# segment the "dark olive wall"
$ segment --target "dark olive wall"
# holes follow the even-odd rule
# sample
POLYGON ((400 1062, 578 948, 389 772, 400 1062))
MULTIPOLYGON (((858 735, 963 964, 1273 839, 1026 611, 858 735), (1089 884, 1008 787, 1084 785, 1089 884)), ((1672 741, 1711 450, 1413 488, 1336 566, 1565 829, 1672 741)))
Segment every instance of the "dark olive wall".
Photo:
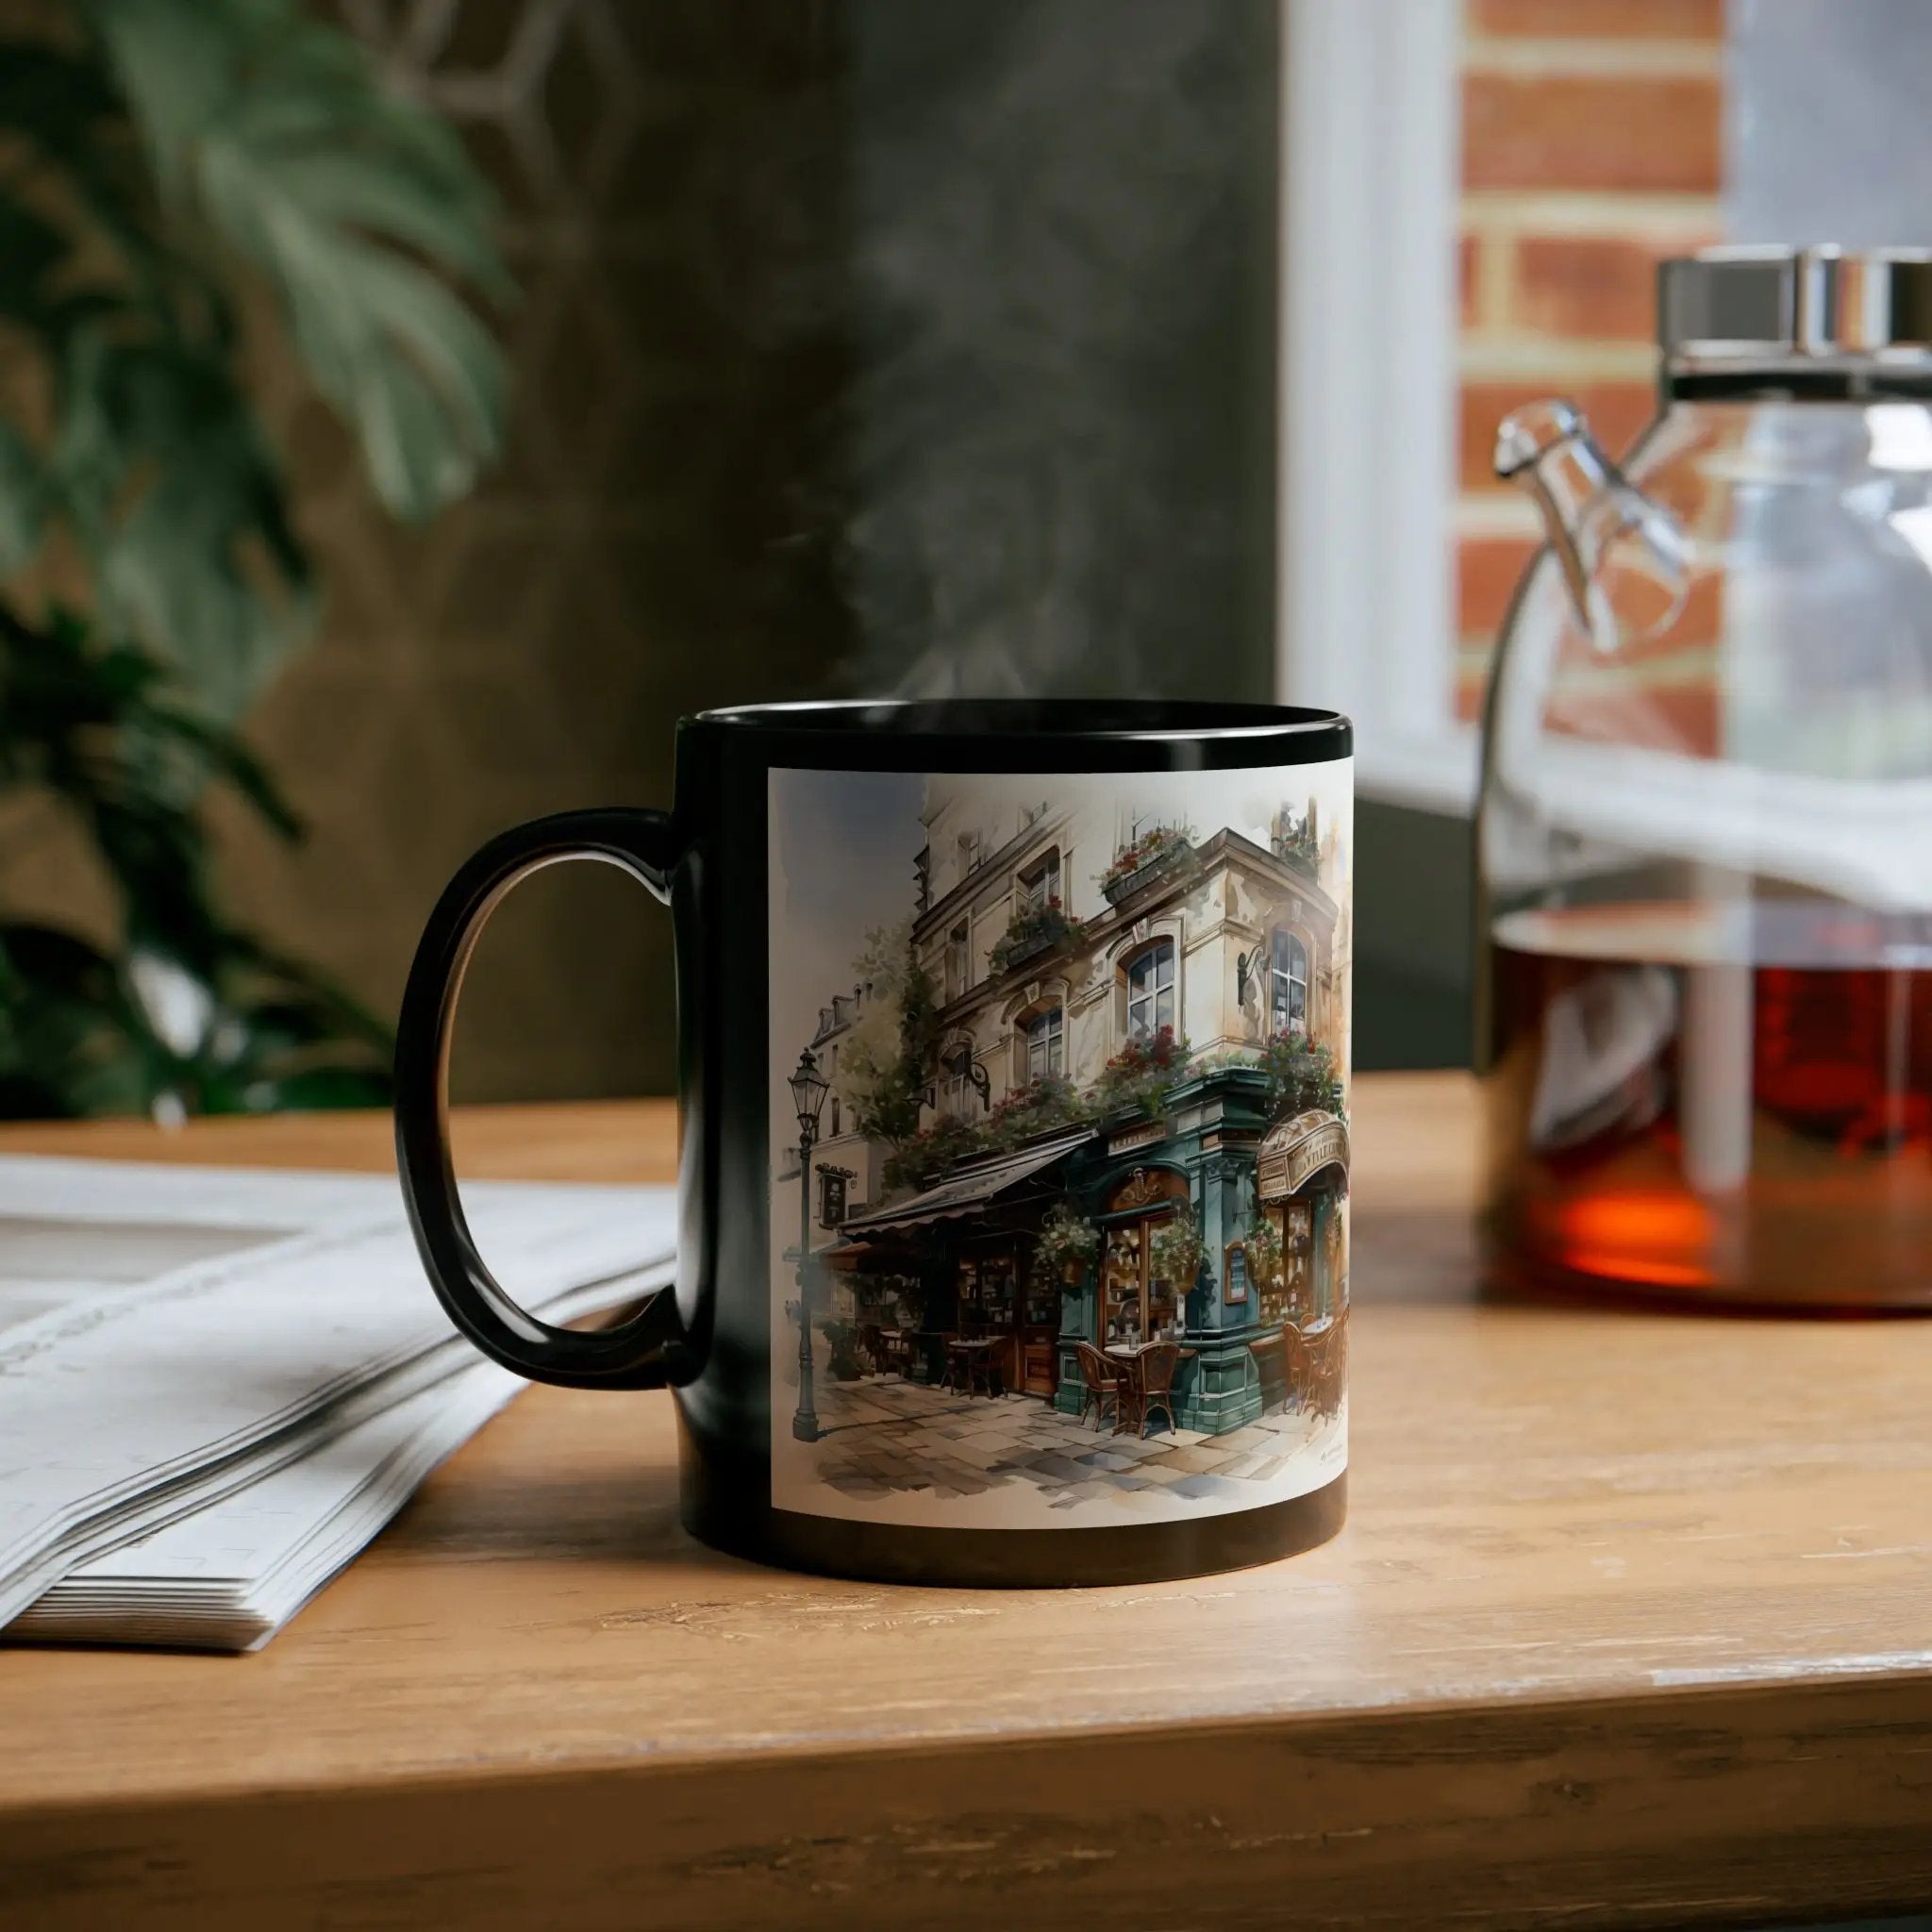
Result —
POLYGON ((853 311, 859 351, 849 399, 855 517, 847 548, 863 684, 918 691, 1264 694, 1273 687, 1279 29, 1274 0, 985 0, 954 8, 866 0, 849 9, 854 62, 853 311))
MULTIPOLYGON (((982 0, 971 7, 685 0, 461 0, 460 6, 341 0, 343 16, 457 120, 503 193, 522 301, 502 320, 517 380, 510 459, 479 497, 425 532, 397 531, 375 514, 337 432, 271 362, 264 377, 331 600, 324 641, 274 689, 252 726, 314 829, 294 862, 235 828, 231 872, 245 910, 391 1008, 420 921, 443 876, 490 830, 528 814, 597 801, 664 802, 674 718, 711 703, 861 688, 1265 692, 1271 677, 1276 13, 1272 0, 982 0)), ((662 1091, 672 1079, 668 936, 661 916, 616 875, 580 867, 538 878, 499 917, 467 991, 458 1090, 475 1098, 662 1091)))
POLYGON ((1471 1027, 1473 836, 1467 820, 1357 800, 1356 818, 1356 921, 1354 1062, 1357 1071, 1467 1065, 1470 1055, 1471 1027))
MULTIPOLYGON (((463 0, 441 35, 439 6, 346 7, 397 67, 453 115, 501 192, 520 302, 501 320, 515 375, 509 458, 481 494, 425 531, 398 531, 375 513, 339 436, 321 411, 283 402, 283 374, 272 369, 276 420, 298 470, 302 516, 325 569, 330 603, 324 640, 273 691, 252 725, 314 828, 297 860, 237 839, 234 874, 251 911, 392 1011, 414 937, 436 890, 463 855, 498 826, 536 813, 599 802, 665 803, 674 720, 711 703, 823 690, 854 654, 836 569, 842 505, 827 446, 851 353, 843 303, 850 172, 845 31, 829 9, 655 0, 646 6, 463 0)), ((672 1078, 669 933, 661 913, 617 874, 578 866, 533 879, 498 916, 467 989, 457 1088, 471 1098, 591 1094, 666 1089, 672 1078)))

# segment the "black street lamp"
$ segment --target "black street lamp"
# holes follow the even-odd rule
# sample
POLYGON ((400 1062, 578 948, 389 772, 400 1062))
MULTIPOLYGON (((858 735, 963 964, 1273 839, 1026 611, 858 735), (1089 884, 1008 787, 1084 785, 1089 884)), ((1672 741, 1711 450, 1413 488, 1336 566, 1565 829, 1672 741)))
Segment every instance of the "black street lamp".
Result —
POLYGON ((791 1428, 795 1439, 808 1442, 819 1439, 819 1427, 814 1407, 810 1305, 810 1153, 818 1139, 820 1118, 830 1084, 819 1071, 812 1050, 808 1045, 789 1080, 799 1127, 801 1206, 798 1272, 800 1324, 798 1401, 791 1428))

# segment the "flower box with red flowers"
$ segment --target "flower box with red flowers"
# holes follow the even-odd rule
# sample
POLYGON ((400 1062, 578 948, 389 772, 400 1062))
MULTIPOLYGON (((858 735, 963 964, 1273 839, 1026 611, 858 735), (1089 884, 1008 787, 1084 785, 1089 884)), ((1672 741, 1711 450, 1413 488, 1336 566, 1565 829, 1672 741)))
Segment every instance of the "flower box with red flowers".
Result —
POLYGON ((993 972, 1002 973, 1079 937, 1081 923, 1068 915, 1058 896, 1020 911, 991 951, 990 959, 993 972))
POLYGON ((1101 891, 1110 905, 1118 906, 1143 887, 1192 859, 1193 850, 1190 830, 1184 826, 1158 826, 1120 848, 1112 863, 1100 878, 1101 891))

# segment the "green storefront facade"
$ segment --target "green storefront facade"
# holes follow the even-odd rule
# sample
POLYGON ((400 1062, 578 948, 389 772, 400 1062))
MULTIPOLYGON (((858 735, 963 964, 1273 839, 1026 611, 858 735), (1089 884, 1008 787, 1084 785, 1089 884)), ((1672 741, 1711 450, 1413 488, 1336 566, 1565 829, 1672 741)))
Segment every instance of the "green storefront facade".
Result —
MULTIPOLYGON (((1271 1118, 1269 1075, 1257 1065, 1236 1063, 1187 1074, 1166 1093, 1158 1112, 1131 1111, 1075 1138, 1043 1136, 1037 1168, 1023 1146, 993 1161, 965 1162, 920 1199, 855 1224, 841 1263, 857 1280, 918 1274, 924 1288, 919 1329, 932 1345, 949 1331, 1000 1333, 1001 1310, 1010 1313, 1011 1385, 1075 1416, 1082 1410, 1081 1341, 1099 1346, 1174 1337, 1183 1351, 1174 1380, 1176 1424, 1212 1436, 1243 1426, 1281 1402, 1283 1323, 1320 1321, 1345 1306, 1345 1244, 1341 1224, 1348 1167, 1346 1124, 1331 1114, 1306 1114, 1288 1124, 1271 1118), (1046 1214, 1061 1203, 1099 1231, 1100 1254, 1043 1291, 1032 1264, 1032 1243, 1046 1214), (1156 1231, 1191 1208, 1204 1257, 1191 1284, 1173 1283, 1158 1271, 1156 1231), (1248 1241, 1257 1223, 1269 1213, 1296 1233, 1276 1281, 1251 1280, 1248 1241), (1286 1207, 1263 1203, 1268 1175, 1286 1207), (1296 1145, 1284 1153, 1278 1143, 1291 1127, 1296 1145)), ((944 1357, 937 1344, 919 1351, 923 1374, 936 1378, 944 1357)))
MULTIPOLYGON (((1245 1243, 1258 1214, 1257 1170, 1270 1127, 1268 1077, 1258 1067, 1230 1066, 1189 1078, 1169 1091, 1160 1118, 1117 1123, 1067 1165, 1071 1204, 1102 1231, 1102 1256, 1079 1284, 1064 1286, 1057 1407, 1077 1415, 1082 1402, 1077 1342, 1109 1342, 1108 1259, 1121 1251, 1123 1232, 1149 1226, 1186 1202, 1198 1221, 1206 1259, 1181 1307, 1178 1338, 1185 1352, 1175 1375, 1178 1425, 1207 1434, 1224 1433, 1257 1419, 1279 1394, 1267 1369, 1282 1335, 1288 1298, 1249 1278, 1245 1243)), ((1308 1176, 1307 1187, 1314 1222, 1324 1234, 1345 1191, 1345 1129, 1341 1158, 1308 1176)), ((1317 1238, 1303 1320, 1333 1313, 1340 1288, 1320 1261, 1332 1248, 1317 1238)))

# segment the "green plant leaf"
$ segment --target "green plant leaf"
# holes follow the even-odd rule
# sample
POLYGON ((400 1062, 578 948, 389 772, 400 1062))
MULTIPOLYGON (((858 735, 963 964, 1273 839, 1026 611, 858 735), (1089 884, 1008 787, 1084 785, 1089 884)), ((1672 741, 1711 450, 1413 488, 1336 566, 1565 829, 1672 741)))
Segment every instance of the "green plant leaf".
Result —
MULTIPOLYGON (((58 229, 15 200, 0 198, 0 262, 6 265, 0 276, 0 314, 37 331, 45 329, 54 305, 47 288, 49 276, 70 258, 69 241, 58 229)), ((0 59, 0 73, 7 63, 0 59)))
POLYGON ((312 625, 315 605, 307 558, 290 525, 278 474, 244 399, 223 358, 167 341, 119 343, 99 331, 84 331, 74 342, 67 384, 70 404, 50 469, 83 545, 94 562, 108 627, 139 636, 179 662, 212 712, 235 716, 312 625))
POLYGON ((452 134, 425 110, 386 91, 367 53, 342 34, 308 19, 292 0, 87 0, 87 9, 137 118, 164 194, 270 278, 313 380, 354 426, 375 491, 396 515, 422 519, 466 491, 500 451, 507 397, 504 371, 496 342, 438 276, 460 276, 484 292, 502 293, 508 285, 492 238, 491 201, 452 134))
POLYGON ((0 126, 29 139, 47 155, 71 160, 91 151, 96 138, 92 123, 117 116, 121 108, 110 81, 97 60, 50 45, 16 38, 8 40, 5 59, 0 61, 0 126))
POLYGON ((0 922, 0 1112, 80 1113, 380 1103, 389 1092, 389 1028, 335 984, 229 923, 216 896, 199 800, 210 781, 227 786, 286 837, 300 830, 284 798, 229 723, 309 627, 315 596, 275 455, 250 407, 233 284, 241 269, 263 277, 315 386, 349 422, 384 504, 405 516, 427 515, 468 489, 500 447, 507 397, 500 352, 465 296, 506 296, 490 198, 453 129, 425 107, 388 91, 364 48, 296 0, 79 0, 14 32, 0 61, 0 317, 44 359, 52 407, 48 434, 0 422, 0 575, 33 566, 55 530, 73 541, 87 577, 86 615, 54 606, 31 623, 0 600, 0 787, 54 798, 82 824, 122 903, 122 934, 109 951, 49 927, 0 922))
POLYGON ((11 425, 0 420, 0 575, 10 575, 25 566, 39 546, 45 502, 45 485, 39 462, 25 441, 11 425))
POLYGON ((25 1117, 68 1117, 142 1110, 150 1090, 145 1074, 148 1056, 138 1023, 125 998, 112 959, 74 935, 30 923, 0 924, 0 1111, 25 1117))
POLYGON ((303 824, 265 767, 245 743, 225 727, 171 705, 158 704, 150 708, 149 717, 168 739, 195 750, 209 772, 234 786, 271 827, 291 841, 302 837, 303 824))
POLYGON ((0 127, 23 145, 16 192, 5 201, 6 245, 0 254, 9 272, 0 280, 0 308, 54 341, 102 308, 145 304, 164 312, 179 293, 190 292, 205 307, 214 293, 193 263, 168 249, 158 229, 155 193, 126 124, 126 108, 103 58, 93 47, 76 50, 14 38, 0 60, 0 127), (43 286, 50 271, 58 275, 59 288, 43 286))

